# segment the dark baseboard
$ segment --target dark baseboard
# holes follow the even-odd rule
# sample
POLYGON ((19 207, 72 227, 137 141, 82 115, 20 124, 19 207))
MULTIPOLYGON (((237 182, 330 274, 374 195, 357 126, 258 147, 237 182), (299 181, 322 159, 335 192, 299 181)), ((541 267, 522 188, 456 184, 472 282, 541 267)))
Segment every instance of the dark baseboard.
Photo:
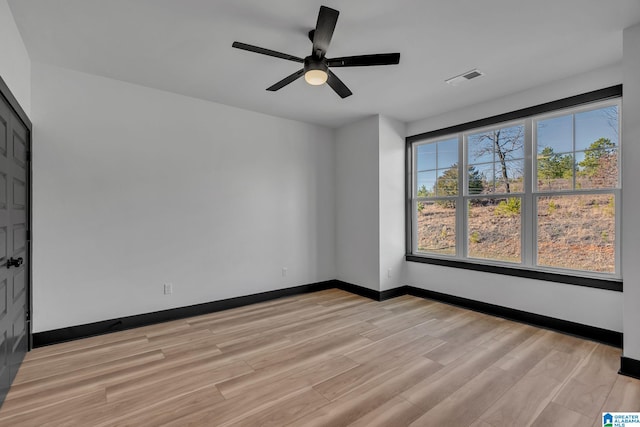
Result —
MULTIPOLYGON (((621 348, 622 344, 622 333, 505 307, 410 286, 403 286, 381 292, 338 280, 327 281, 233 298, 155 312, 124 317, 37 333, 33 334, 34 347, 38 347, 118 331, 210 313, 294 295, 336 288, 377 301, 381 301, 407 294, 450 304, 496 316, 588 339, 621 348)), ((623 357, 623 367, 621 371, 630 376, 638 375, 640 362, 623 357)))
POLYGON ((334 279, 328 281, 288 288, 233 298, 154 312, 101 321, 87 324, 40 332, 33 334, 33 342, 34 348, 118 331, 200 315, 257 303, 284 297, 339 287, 334 279))
POLYGON ((340 289, 378 301, 381 301, 407 294, 423 298, 434 300, 499 317, 528 324, 587 339, 616 347, 622 348, 623 334, 618 332, 542 315, 479 301, 409 286, 404 286, 380 292, 345 282, 336 280, 336 286, 340 289))
POLYGON ((345 282, 340 280, 335 280, 335 287, 339 289, 371 299, 377 301, 382 301, 380 292, 375 290, 345 282))
POLYGON ((622 356, 621 359, 621 367, 619 371, 619 374, 627 376, 638 379, 640 379, 640 360, 638 360, 622 356))
POLYGON ((335 287, 339 289, 371 299, 377 301, 382 301, 407 294, 406 287, 404 286, 399 287, 383 291, 377 291, 364 287, 339 280, 335 280, 335 287))
POLYGON ((401 296, 407 294, 407 286, 402 286, 400 287, 391 289, 383 291, 381 291, 379 297, 379 301, 383 301, 389 299, 401 296))
POLYGON ((434 300, 454 305, 495 316, 552 330, 598 342, 620 348, 622 347, 622 333, 605 329, 528 312, 488 303, 423 289, 407 286, 407 293, 411 295, 434 300))

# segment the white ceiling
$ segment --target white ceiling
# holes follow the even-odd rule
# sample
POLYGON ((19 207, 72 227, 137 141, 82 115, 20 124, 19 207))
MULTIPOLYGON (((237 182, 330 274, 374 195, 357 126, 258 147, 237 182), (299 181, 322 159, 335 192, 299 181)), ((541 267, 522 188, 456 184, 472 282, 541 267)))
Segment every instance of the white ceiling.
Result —
POLYGON ((622 30, 640 21, 640 0, 348 0, 12 0, 8 1, 32 60, 42 62, 273 115, 335 127, 372 114, 383 114, 405 121, 420 119, 619 62, 622 57, 622 30), (327 57, 390 52, 402 53, 399 66, 333 69, 355 95, 342 100, 327 86, 311 87, 301 79, 275 93, 264 89, 300 68, 299 64, 231 48, 235 40, 303 57, 310 54, 311 44, 306 35, 315 25, 320 4, 340 10, 340 16, 327 57), (476 67, 487 75, 459 87, 450 87, 443 80, 476 67))

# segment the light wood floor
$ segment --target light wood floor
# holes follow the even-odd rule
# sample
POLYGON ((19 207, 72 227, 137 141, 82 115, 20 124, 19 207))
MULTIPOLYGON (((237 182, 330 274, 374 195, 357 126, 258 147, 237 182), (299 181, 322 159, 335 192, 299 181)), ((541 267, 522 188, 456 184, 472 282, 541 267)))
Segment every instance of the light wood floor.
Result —
POLYGON ((270 426, 471 426, 478 427, 529 426, 601 426, 601 411, 640 411, 640 381, 618 375, 620 349, 410 296, 376 302, 338 290, 327 290, 187 319, 37 349, 29 353, 0 412, 0 425, 5 426, 270 426))

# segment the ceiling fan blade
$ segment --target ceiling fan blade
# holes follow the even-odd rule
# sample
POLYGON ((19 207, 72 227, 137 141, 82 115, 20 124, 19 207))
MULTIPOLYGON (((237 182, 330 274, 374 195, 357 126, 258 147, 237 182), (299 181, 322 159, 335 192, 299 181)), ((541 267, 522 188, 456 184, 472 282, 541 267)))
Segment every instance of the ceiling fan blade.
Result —
POLYGON ((353 94, 348 87, 330 70, 327 70, 328 78, 327 83, 341 98, 345 98, 353 94))
POLYGON ((386 53, 384 54, 377 54, 341 57, 339 58, 327 59, 328 66, 333 67, 349 67, 364 66, 389 65, 398 64, 400 59, 400 53, 386 53))
POLYGON ((265 55, 279 58, 301 63, 303 63, 303 59, 298 57, 283 53, 272 50, 251 45, 240 42, 235 41, 231 46, 235 48, 257 53, 265 55))
POLYGON ((266 89, 266 90, 271 91, 276 91, 291 83, 304 75, 304 69, 301 69, 290 75, 278 82, 266 89))
POLYGON ((321 5, 319 12, 313 39, 313 49, 312 54, 320 58, 323 58, 327 51, 336 25, 339 13, 338 11, 321 5))

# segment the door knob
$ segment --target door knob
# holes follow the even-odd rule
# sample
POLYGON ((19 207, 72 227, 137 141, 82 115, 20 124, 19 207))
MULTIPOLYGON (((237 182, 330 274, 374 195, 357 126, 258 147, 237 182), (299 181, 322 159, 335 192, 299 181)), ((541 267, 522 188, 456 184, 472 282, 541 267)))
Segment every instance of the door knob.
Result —
POLYGON ((23 258, 21 257, 17 258, 9 258, 7 261, 7 265, 6 263, 7 268, 10 268, 12 266, 19 267, 23 262, 23 258))

